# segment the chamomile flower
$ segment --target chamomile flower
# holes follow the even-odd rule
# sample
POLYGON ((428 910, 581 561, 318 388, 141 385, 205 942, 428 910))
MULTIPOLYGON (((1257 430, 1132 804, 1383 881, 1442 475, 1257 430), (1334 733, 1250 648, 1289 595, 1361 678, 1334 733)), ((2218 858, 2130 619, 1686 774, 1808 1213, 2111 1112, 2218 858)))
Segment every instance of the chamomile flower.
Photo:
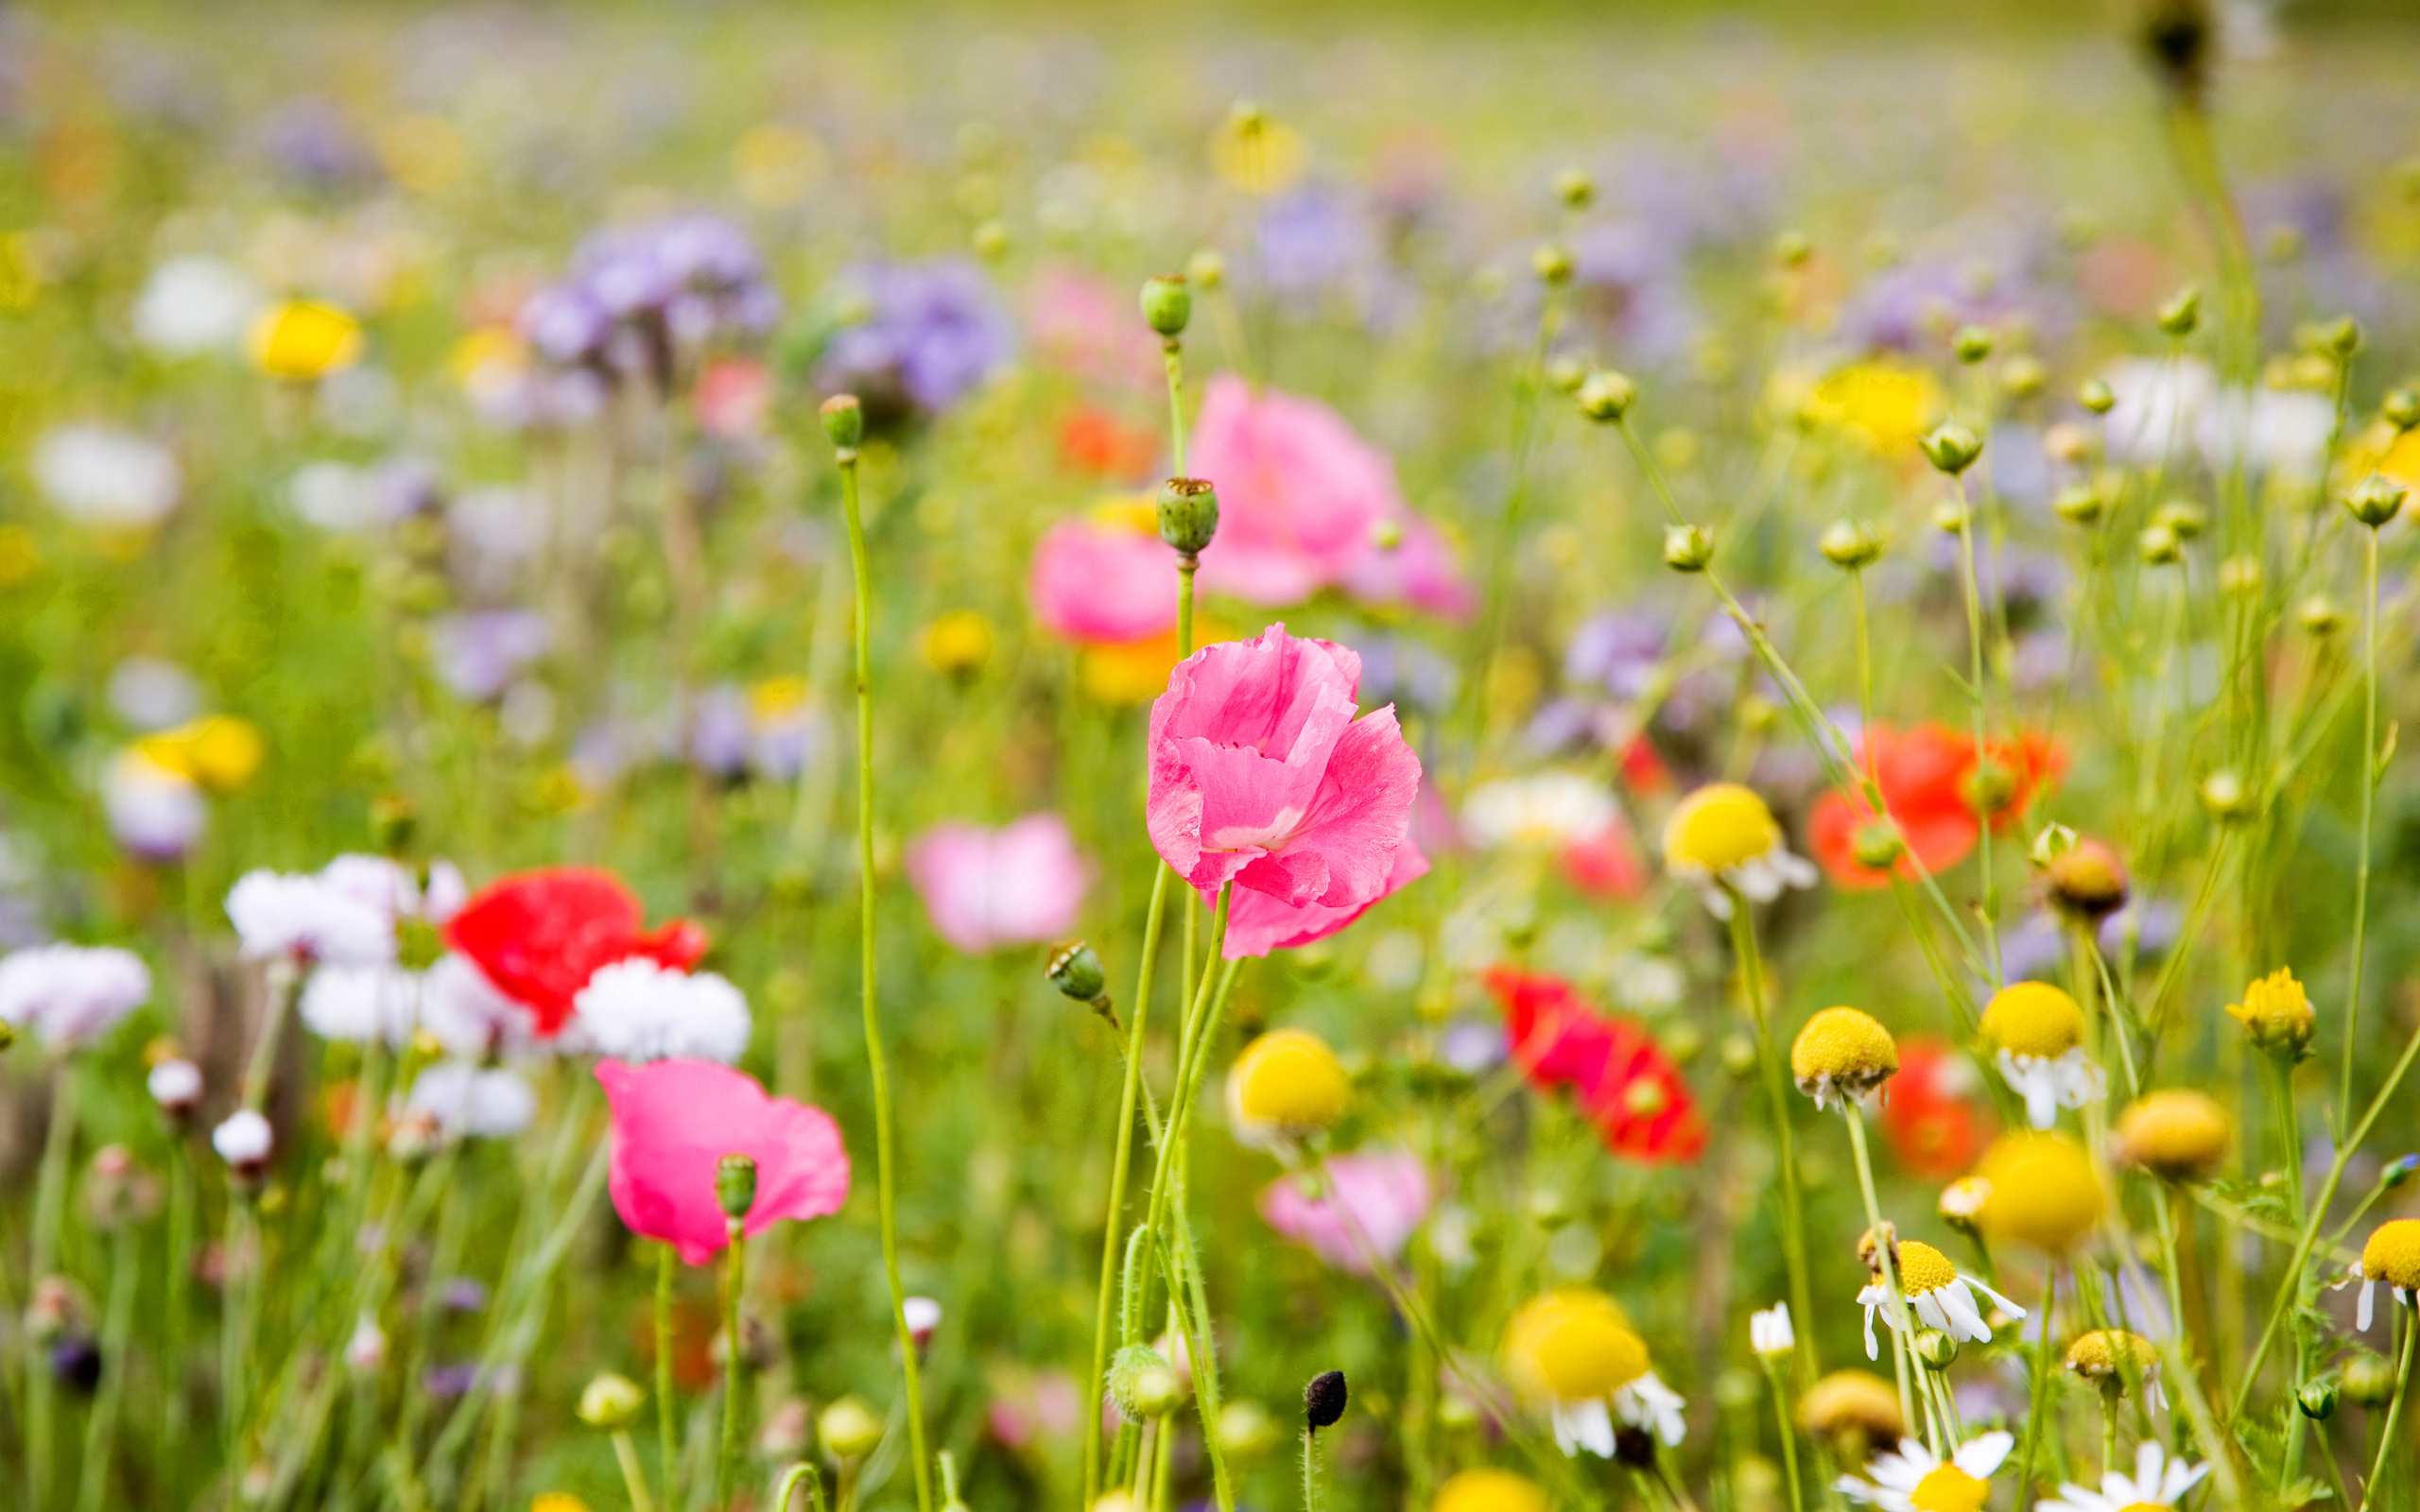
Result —
POLYGON ((2125 1108, 2116 1123, 2113 1154, 2120 1163, 2149 1172, 2166 1181, 2188 1182, 2207 1177, 2224 1159, 2232 1142, 2232 1128, 2224 1108, 2206 1094, 2188 1089, 2168 1089, 2151 1092, 2125 1108))
POLYGON ((2090 1233, 2105 1212, 2109 1196, 2088 1152, 2056 1134, 2019 1131, 2002 1135, 1985 1153, 1973 1176, 1981 1182, 1984 1196, 1976 1221, 1982 1232, 1997 1240, 2014 1240, 2051 1254, 2064 1254, 2090 1233))
POLYGON ((1882 1453, 1867 1466, 1868 1480, 1843 1474, 1836 1484, 1837 1489, 1856 1501, 1884 1508, 1886 1512, 1979 1512, 1990 1497, 1989 1481, 2015 1445, 2013 1434, 1996 1430, 1972 1438, 1945 1462, 1914 1438, 1901 1438, 1896 1453, 1882 1453))
POLYGON ((1648 1348, 1613 1299, 1590 1288, 1573 1287, 1546 1292, 1521 1307, 1507 1325, 1502 1348, 1509 1374, 1524 1395, 1548 1408, 1556 1443, 1569 1456, 1583 1449, 1602 1458, 1614 1457, 1616 1421, 1651 1433, 1668 1446, 1683 1439, 1685 1400, 1652 1373, 1648 1348))
MULTIPOLYGON (((1943 1252, 1918 1241, 1899 1241, 1895 1247, 1895 1265, 1901 1285, 1917 1322, 1959 1340, 1987 1344, 1993 1336, 1974 1295, 1979 1291, 2014 1318, 2023 1320, 2027 1312, 1979 1280, 1961 1274, 1943 1252)), ((1894 1329, 1899 1326, 1890 1308, 1886 1280, 1878 1275, 1858 1295, 1858 1300, 1865 1309, 1865 1344, 1870 1361, 1879 1356, 1874 1323, 1878 1311, 1894 1329)))
POLYGON ((1813 864, 1789 850, 1782 828, 1761 797, 1737 783, 1719 782, 1701 787, 1683 799, 1667 822, 1664 837, 1665 863, 1672 875, 1697 889, 1709 911, 1723 920, 1731 918, 1734 893, 1756 902, 1772 902, 1787 887, 1812 887, 1819 877, 1813 864))
POLYGON ((2105 1391, 2120 1392, 2138 1382, 2151 1403, 2165 1408, 2168 1404, 2157 1378, 2159 1363, 2155 1348, 2143 1336, 2124 1330, 2105 1329, 2087 1332, 2073 1341, 2063 1361, 2067 1371, 2105 1391))
POLYGON ((1750 1318, 1752 1350, 1762 1359, 1771 1360, 1786 1357, 1795 1349, 1795 1336, 1787 1302, 1778 1302, 1772 1309, 1754 1312, 1750 1318))
POLYGON ((1350 1080, 1331 1047, 1317 1036, 1302 1029, 1287 1028, 1267 1032, 1251 1042, 1238 1056, 1227 1077, 1226 1091, 1230 1128, 1240 1142, 1258 1148, 1275 1149, 1333 1126, 1343 1114, 1350 1097, 1350 1080))
POLYGON ((2211 1464, 2189 1465, 2182 1458, 2169 1459, 2156 1441, 2146 1439, 2138 1448, 2135 1472, 2131 1477, 2113 1470, 2105 1473, 2099 1492, 2071 1483, 2062 1485, 2060 1498, 2036 1502, 2035 1512, 2151 1512, 2178 1505, 2184 1496, 2210 1471, 2211 1464))
POLYGON ((2370 1236, 2363 1248, 2360 1259, 2339 1286, 2360 1280, 2360 1289, 2357 1312, 2357 1330, 2366 1332, 2373 1322, 2375 1288, 2381 1280, 2389 1285, 2396 1301, 2412 1307, 2416 1291, 2420 1293, 2420 1219, 2397 1219, 2380 1225, 2370 1236))
POLYGON ((2084 1022, 2082 1009, 2066 990, 2043 982, 2020 982, 2003 988, 1987 1004, 1980 1025, 1983 1037, 1996 1048, 1996 1063, 2009 1086, 2025 1100, 2029 1122, 2036 1128, 2051 1127, 2059 1107, 2079 1108, 2103 1099, 2106 1091, 2104 1074, 2083 1047, 2084 1022))
POLYGON ((1820 1110, 1837 1101, 1844 1104, 1866 1097, 1897 1072, 1899 1061, 1896 1044, 1890 1032, 1872 1017, 1852 1007, 1835 1007, 1817 1013, 1804 1025, 1791 1049, 1791 1070, 1799 1089, 1814 1099, 1820 1110))

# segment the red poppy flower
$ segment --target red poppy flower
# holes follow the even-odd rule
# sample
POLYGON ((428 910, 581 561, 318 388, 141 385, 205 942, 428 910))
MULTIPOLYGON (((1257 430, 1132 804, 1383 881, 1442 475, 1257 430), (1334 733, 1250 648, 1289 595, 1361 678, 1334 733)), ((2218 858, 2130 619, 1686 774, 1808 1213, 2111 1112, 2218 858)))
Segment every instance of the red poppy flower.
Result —
MULTIPOLYGON (((1981 832, 1977 811, 1978 764, 1972 738, 1939 725, 1922 725, 1903 732, 1878 723, 1871 732, 1874 775, 1887 809, 1908 848, 1896 869, 1908 879, 1954 867, 1972 850, 1981 832)), ((1874 817, 1861 793, 1854 799, 1836 790, 1820 798, 1809 818, 1810 849, 1835 885, 1853 890, 1883 886, 1889 873, 1860 865, 1854 854, 1857 833, 1874 817)), ((2041 736, 2029 733, 1994 743, 1989 748, 1999 799, 1991 812, 1996 832, 2016 822, 2036 791, 2065 769, 2064 753, 2041 736)), ((1867 760, 1867 747, 1860 741, 1856 756, 1861 771, 1867 760)))
POLYGON ((1564 877, 1576 889, 1591 897, 1608 900, 1631 900, 1644 893, 1651 880, 1635 844, 1625 828, 1617 824, 1585 839, 1575 841, 1564 848, 1559 860, 1564 877))
POLYGON ((1062 458, 1073 472, 1117 481, 1135 479, 1147 473, 1158 458, 1161 445, 1159 433, 1127 425, 1109 413, 1084 406, 1068 415, 1060 427, 1057 439, 1062 458))
POLYGON ((1968 1170, 1996 1129, 1988 1108, 1979 1101, 1979 1074, 1970 1060, 1937 1037, 1914 1037, 1899 1041, 1900 1070, 1893 1081, 1879 1120, 1884 1136, 1901 1164, 1911 1174, 1928 1179, 1945 1179, 1968 1170))
POLYGON ((1644 1162, 1686 1161, 1702 1153, 1708 1132, 1686 1083, 1642 1025, 1599 1011, 1566 982, 1553 976, 1497 966, 1483 978, 1504 1012, 1514 1056, 1541 1092, 1568 1085, 1583 1115, 1597 1126, 1606 1146, 1619 1156, 1644 1162))
POLYGON ((641 905, 616 877, 600 870, 551 868, 505 877, 473 898, 444 927, 446 942, 472 959, 499 989, 532 1009, 541 1038, 556 1035, 573 1013, 573 1000, 598 968, 628 958, 644 957, 684 971, 703 955, 707 943, 701 929, 684 920, 674 920, 652 932, 644 932, 641 905))

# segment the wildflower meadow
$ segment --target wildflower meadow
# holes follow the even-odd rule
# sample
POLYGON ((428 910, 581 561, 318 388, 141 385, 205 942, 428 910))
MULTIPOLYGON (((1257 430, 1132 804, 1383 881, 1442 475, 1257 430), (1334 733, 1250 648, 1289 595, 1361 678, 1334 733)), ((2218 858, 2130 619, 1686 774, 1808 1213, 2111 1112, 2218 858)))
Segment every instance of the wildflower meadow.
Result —
POLYGON ((1272 7, 230 4, 0 10, 0 1508, 85 1512, 2416 1512, 2420 1500, 2420 774, 2398 731, 2420 706, 2420 17, 2394 1, 1272 7))

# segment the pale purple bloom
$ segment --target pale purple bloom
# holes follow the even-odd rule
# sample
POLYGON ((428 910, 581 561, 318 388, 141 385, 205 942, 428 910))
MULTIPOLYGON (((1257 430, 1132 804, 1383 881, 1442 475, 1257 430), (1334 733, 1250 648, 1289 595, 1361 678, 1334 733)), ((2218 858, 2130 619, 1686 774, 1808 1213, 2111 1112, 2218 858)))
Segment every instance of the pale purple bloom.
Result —
POLYGON ((434 627, 433 645, 440 677, 456 695, 469 702, 485 702, 498 697, 522 671, 546 650, 550 637, 544 617, 530 610, 485 610, 451 616, 434 627))
POLYGON ((947 408, 1012 355, 1015 334, 984 275, 975 265, 959 258, 920 264, 867 265, 853 270, 848 281, 867 301, 867 318, 836 335, 825 355, 820 381, 828 388, 901 393, 918 407, 934 413, 947 408))
POLYGON ((1270 287, 1282 294, 1305 295, 1344 280, 1372 262, 1376 249, 1370 226, 1334 194, 1319 188, 1302 188, 1270 202, 1261 213, 1257 228, 1257 249, 1262 272, 1270 287))

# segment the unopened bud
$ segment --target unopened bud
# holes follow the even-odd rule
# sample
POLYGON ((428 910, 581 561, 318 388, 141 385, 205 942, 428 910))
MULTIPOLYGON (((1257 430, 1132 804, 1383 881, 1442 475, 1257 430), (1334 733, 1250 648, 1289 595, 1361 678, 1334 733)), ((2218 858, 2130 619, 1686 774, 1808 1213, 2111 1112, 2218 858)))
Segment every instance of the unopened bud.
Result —
POLYGON ((2098 523, 2105 513, 2106 500, 2097 486, 2090 483, 2074 483, 2061 490, 2052 499, 2052 508, 2061 518, 2077 524, 2089 526, 2098 523))
POLYGON ((2263 571, 2258 558, 2246 554, 2239 554, 2226 558, 2218 565, 2217 581, 2221 592, 2232 596, 2246 597, 2257 594, 2263 583, 2263 571))
POLYGON ((2186 500, 2171 500, 2158 507, 2152 518, 2152 523, 2170 528, 2180 541, 2190 541, 2205 533, 2208 524, 2208 512, 2198 504, 2186 500))
POLYGON ((881 1442, 884 1430, 882 1421, 862 1400, 853 1396, 842 1398, 824 1408, 816 1420, 817 1435, 826 1454, 837 1462, 846 1464, 864 1460, 881 1442))
POLYGON ((2413 1176, 2420 1173, 2420 1154, 2406 1154, 2388 1163, 2379 1176, 2379 1186, 2382 1191, 2394 1191, 2410 1182, 2413 1176))
POLYGON ((1635 401, 1635 386, 1628 377, 1617 371, 1600 369, 1588 373, 1578 387, 1575 395, 1579 407, 1588 419, 1601 422, 1619 421, 1635 401))
POLYGON ((1776 263, 1785 267, 1794 269, 1804 266, 1812 256, 1812 241, 1803 232, 1793 230, 1786 230, 1775 237, 1772 248, 1772 254, 1776 263))
POLYGON ((1969 365, 1979 364, 1989 357, 1994 348, 1994 336, 1991 331, 1979 325, 1970 324, 1961 328, 1954 336, 1954 352, 1961 362, 1969 365))
POLYGON ((1663 553, 1666 565, 1675 571, 1693 574, 1704 571, 1713 558, 1714 547, 1710 538, 1703 528, 1694 524, 1672 524, 1666 527, 1663 553))
POLYGON ((1825 529, 1818 544, 1824 558, 1836 566, 1847 570, 1858 569, 1871 564, 1881 556, 1882 543, 1869 525, 1861 522, 1841 519, 1825 529))
POLYGON ((1545 365, 1544 375, 1547 385, 1557 392, 1575 394, 1591 370, 1580 358, 1566 353, 1552 356, 1545 365))
POLYGON ((417 814, 410 799, 399 794, 384 794, 372 799, 368 816, 372 843, 377 853, 392 859, 409 852, 417 831, 417 814))
POLYGON ((1971 510, 1965 502, 1955 497, 1947 497, 1937 502, 1930 512, 1929 519, 1933 527, 1946 535, 1959 535, 1966 529, 1971 520, 1971 510))
POLYGON ((1060 946, 1053 951, 1046 966, 1046 975, 1063 995, 1089 1004, 1101 997, 1106 990, 1105 972, 1097 954, 1084 940, 1075 940, 1060 946))
POLYGON ((2201 299, 2199 290, 2188 286, 2161 305, 2155 314, 2159 329, 2172 338, 2180 339, 2190 335, 2198 326, 2201 299))
POLYGON ((2078 403, 2086 410, 2097 415, 2104 415, 2114 408, 2116 397, 2108 383, 2096 378, 2084 382, 2078 390, 2078 403))
POLYGON ((1346 1409, 1349 1394, 1343 1371, 1331 1369, 1314 1376, 1306 1385, 1305 1392, 1305 1418, 1308 1428, 1314 1432, 1332 1426, 1341 1418, 1346 1409))
POLYGON ((2029 354, 2017 354, 2008 359, 2000 368, 1999 380, 2002 390, 2014 398, 2030 400, 2039 395, 2048 385, 2048 370, 2040 360, 2029 354))
POLYGON ((1852 856, 1858 866, 1869 870, 1883 870, 1895 865, 1906 853, 1906 843, 1897 827, 1887 819, 1878 819, 1858 827, 1852 837, 1852 856))
POLYGON ((1124 1421, 1138 1423, 1164 1418, 1183 1401, 1183 1383, 1166 1358, 1147 1346, 1134 1345, 1119 1349, 1112 1358, 1104 1383, 1107 1398, 1124 1421))
POLYGON ((1976 462, 1982 449, 1982 443, 1971 430, 1954 421, 1943 424, 1920 439, 1919 445, 1927 458, 1937 470, 1953 476, 1962 473, 1976 462))
POLYGON ((2351 357, 2361 348, 2363 336, 2361 328, 2353 318, 2346 316, 2323 323, 2315 334, 2322 348, 2340 360, 2351 357))
POLYGON ((1959 1342, 1947 1333, 1939 1330, 1923 1329, 1918 1331, 1914 1342, 1914 1352, 1927 1368, 1936 1371, 1945 1370, 1958 1359, 1959 1342))
POLYGON ((2211 814, 2223 822, 2232 822, 2247 816, 2252 812, 2252 796, 2238 774, 2229 769, 2221 769, 2208 775, 2200 785, 2200 798, 2211 814))
POLYGON ((2325 1421, 2334 1415, 2340 1403, 2341 1390, 2335 1382, 2327 1380, 2315 1380, 2303 1384, 2296 1393, 2296 1406, 2304 1417, 2315 1421, 2325 1421))
POLYGON ((1592 176, 1584 169, 1573 166, 1562 170, 1555 176, 1554 188, 1558 198, 1566 206, 1575 210, 1587 208, 1594 199, 1595 188, 1592 176))
POLYGON ((836 449, 844 452, 853 452, 862 439, 864 428, 863 407, 856 395, 838 394, 826 399, 820 407, 820 414, 825 433, 836 449))
POLYGON ((2152 565, 2170 565, 2181 559, 2182 546, 2176 531, 2169 524, 2152 524, 2141 530, 2136 537, 2137 553, 2145 563, 2152 565))
POLYGON ((2081 838, 2070 849, 2048 863, 2048 871, 2052 902, 2065 913, 2094 923, 2126 904, 2132 885, 2125 868, 2113 850, 2098 839, 2081 838))
POLYGON ((644 1400, 643 1392, 635 1383, 616 1373, 607 1372, 593 1378, 583 1389, 578 1402, 577 1415, 582 1422, 591 1427, 610 1432, 625 1428, 636 1418, 644 1400))
POLYGON ((1534 272, 1541 281, 1550 285, 1559 285, 1568 281, 1572 272, 1572 262, 1568 251, 1559 244, 1546 243, 1535 249, 1531 256, 1531 265, 1534 272))
POLYGON ((2347 1361, 2342 1370, 2342 1391, 2343 1399, 2364 1408, 2383 1407, 2393 1400, 2396 1392, 2398 1372, 2391 1362, 2376 1354, 2363 1351, 2347 1361))
POLYGON ((2398 433, 2407 432, 2420 426, 2420 390, 2406 387, 2400 387, 2390 391, 2381 402, 2380 414, 2398 433))
POLYGON ((1225 269, 1223 256, 1215 249, 1205 249, 1194 252, 1187 262, 1186 274, 1189 284, 1205 290, 1214 291, 1223 286, 1225 269))
POLYGON ((715 1190, 717 1202, 728 1220, 735 1225, 743 1222, 753 1205, 756 1194, 758 1173, 755 1159, 744 1153, 735 1153, 722 1156, 716 1168, 715 1190))
POLYGON ((1156 505, 1159 534, 1167 544, 1184 556, 1196 556, 1213 541, 1219 522, 1219 504, 1213 485, 1204 478, 1169 478, 1164 483, 1156 505))
POLYGON ((2373 473, 2344 497, 2344 506, 2357 521, 2374 530, 2380 528, 2398 515, 2406 497, 2406 490, 2395 486, 2380 475, 2373 473))
POLYGON ((1184 273, 1150 276, 1143 284, 1140 297, 1141 309, 1151 329, 1161 336, 1171 340, 1181 336, 1189 323, 1192 301, 1190 287, 1184 273))

